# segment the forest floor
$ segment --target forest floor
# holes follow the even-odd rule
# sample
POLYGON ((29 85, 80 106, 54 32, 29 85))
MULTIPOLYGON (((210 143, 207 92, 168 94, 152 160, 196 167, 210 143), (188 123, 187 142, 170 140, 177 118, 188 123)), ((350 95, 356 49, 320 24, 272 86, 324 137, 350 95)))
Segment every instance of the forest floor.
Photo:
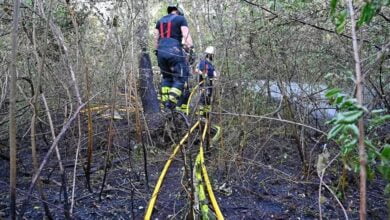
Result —
MULTIPOLYGON (((319 179, 314 167, 305 176, 294 141, 274 135, 266 140, 255 134, 247 143, 241 154, 229 154, 228 150, 217 144, 206 154, 206 163, 216 197, 222 212, 226 219, 319 219, 318 197, 319 193, 319 179)), ((163 149, 148 147, 148 166, 149 190, 146 186, 143 160, 142 147, 135 145, 135 141, 128 138, 127 123, 118 121, 115 125, 116 130, 112 150, 112 161, 101 200, 98 199, 104 170, 106 143, 105 137, 95 136, 94 158, 91 177, 92 193, 86 188, 84 172, 80 161, 77 167, 73 215, 75 219, 142 219, 150 197, 165 162, 171 153, 172 148, 163 149), (133 155, 129 157, 130 147, 133 155)), ((183 219, 190 205, 185 187, 183 161, 179 153, 167 174, 153 213, 153 219, 183 219)), ((63 219, 63 198, 61 192, 61 181, 58 170, 58 162, 53 153, 42 174, 43 185, 49 206, 56 219, 63 219)), ((18 155, 19 161, 17 195, 19 207, 26 199, 26 192, 31 181, 32 166, 28 135, 19 140, 20 145, 18 155)), ((383 193, 384 184, 379 178, 368 182, 368 219, 388 219, 389 215, 383 193)), ((67 184, 69 199, 71 196, 75 151, 77 143, 69 133, 59 145, 67 175, 67 184)), ((9 196, 8 191, 9 161, 0 158, 0 219, 9 217, 9 196)), ((340 198, 350 219, 358 219, 359 197, 356 177, 349 179, 349 184, 344 193, 344 197, 340 198)), ((343 212, 334 197, 327 189, 322 188, 322 214, 325 219, 344 219, 343 212)), ((25 219, 42 219, 44 215, 37 191, 35 189, 33 195, 29 201, 25 215, 25 219)), ((329 173, 323 180, 334 190, 337 183, 337 177, 329 173)), ((85 159, 86 149, 86 139, 82 139, 81 157, 85 159)), ((41 147, 39 151, 41 159, 49 147, 41 147)), ((95 129, 97 135, 104 130, 95 129)), ((43 138, 40 145, 45 146, 43 138)), ((199 147, 193 144, 195 151, 199 147)), ((5 155, 9 152, 1 152, 5 155)))

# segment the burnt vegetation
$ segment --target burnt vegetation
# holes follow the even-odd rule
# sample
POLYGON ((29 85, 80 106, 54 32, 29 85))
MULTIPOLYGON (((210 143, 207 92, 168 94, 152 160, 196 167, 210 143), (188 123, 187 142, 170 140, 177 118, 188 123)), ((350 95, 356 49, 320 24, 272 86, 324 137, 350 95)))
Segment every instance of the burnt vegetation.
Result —
POLYGON ((222 215, 228 219, 389 219, 390 200, 390 0, 363 1, 343 0, 249 0, 179 1, 185 13, 194 42, 197 61, 204 56, 203 51, 210 44, 217 49, 214 62, 220 77, 213 83, 212 109, 207 118, 199 116, 199 101, 204 88, 198 86, 197 76, 193 73, 189 79, 190 109, 188 113, 161 113, 158 97, 161 77, 152 46, 155 23, 166 11, 167 2, 154 0, 91 1, 87 0, 2 0, 0 6, 0 175, 0 218, 57 219, 140 219, 144 217, 161 173, 168 159, 172 159, 152 211, 152 219, 205 219, 220 218, 207 185, 203 165, 207 171, 211 186, 222 215), (176 156, 171 154, 179 144, 176 156), (205 151, 202 159, 200 149, 205 151))

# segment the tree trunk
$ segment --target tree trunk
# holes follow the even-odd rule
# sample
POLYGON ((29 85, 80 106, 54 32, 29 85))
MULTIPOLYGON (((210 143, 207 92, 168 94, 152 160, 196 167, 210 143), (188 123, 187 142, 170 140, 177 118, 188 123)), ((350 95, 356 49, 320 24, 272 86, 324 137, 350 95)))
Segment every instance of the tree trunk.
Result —
MULTIPOLYGON (((358 144, 359 153, 360 171, 360 208, 359 212, 360 220, 365 220, 367 216, 367 209, 366 202, 367 204, 366 193, 367 167, 367 157, 364 140, 364 134, 365 136, 363 116, 358 122, 359 133, 358 144)), ((363 101, 363 83, 364 79, 361 70, 361 65, 359 53, 359 48, 357 39, 356 28, 356 24, 354 11, 353 4, 352 0, 348 0, 348 4, 351 20, 351 24, 352 40, 354 56, 355 65, 356 81, 355 80, 356 88, 356 98, 359 105, 363 106, 364 102, 363 101)))
POLYGON ((16 219, 16 188, 17 170, 16 157, 17 159, 17 154, 16 131, 17 133, 16 124, 16 98, 17 84, 16 86, 17 74, 16 66, 17 60, 18 38, 18 28, 19 16, 20 0, 14 0, 13 18, 12 41, 12 53, 11 70, 10 99, 9 115, 10 119, 9 124, 9 133, 10 155, 10 213, 11 219, 16 219))
POLYGON ((158 113, 160 110, 159 102, 158 100, 156 91, 154 87, 153 80, 153 74, 151 62, 149 54, 146 51, 144 48, 140 58, 139 69, 140 67, 139 89, 139 94, 142 102, 143 112, 147 114, 151 114, 158 113))
POLYGON ((149 1, 138 2, 138 7, 145 16, 141 17, 140 23, 138 27, 137 36, 138 40, 138 44, 142 51, 140 56, 139 69, 139 94, 142 104, 144 114, 149 128, 157 128, 161 123, 161 119, 159 113, 160 109, 156 91, 154 87, 153 80, 153 74, 151 61, 150 56, 147 50, 148 46, 148 24, 149 20, 148 11, 149 1))

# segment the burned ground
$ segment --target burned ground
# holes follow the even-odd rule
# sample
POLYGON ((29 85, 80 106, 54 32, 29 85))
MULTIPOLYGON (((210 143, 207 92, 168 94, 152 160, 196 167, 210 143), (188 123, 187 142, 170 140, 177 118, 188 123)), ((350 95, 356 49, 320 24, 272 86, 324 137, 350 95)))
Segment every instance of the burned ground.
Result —
MULTIPOLYGON (((294 141, 278 134, 266 135, 254 132, 240 151, 231 143, 225 143, 229 134, 227 129, 219 141, 211 146, 206 154, 206 164, 221 211, 227 219, 319 219, 318 197, 319 179, 315 170, 316 158, 312 157, 310 170, 304 172, 294 141)), ((142 146, 135 141, 135 130, 124 121, 116 121, 111 161, 106 184, 100 201, 99 194, 104 170, 107 135, 108 119, 95 119, 94 153, 91 179, 92 193, 87 189, 82 165, 85 161, 86 149, 86 136, 81 140, 82 146, 77 167, 73 215, 75 219, 142 219, 152 192, 163 166, 171 153, 173 147, 157 148, 147 144, 148 160, 149 187, 146 187, 142 146)), ((153 218, 164 219, 182 219, 187 215, 190 205, 188 186, 183 166, 183 154, 179 153, 173 163, 165 179, 153 213, 153 218)), ((63 219, 63 199, 57 160, 53 153, 41 176, 47 203, 56 219, 63 219)), ((17 188, 19 209, 25 200, 32 175, 31 151, 27 137, 20 136, 18 158, 18 183, 17 188)), ((351 219, 358 219, 359 196, 355 189, 358 183, 355 175, 350 175, 349 184, 343 195, 337 188, 338 177, 328 173, 323 180, 338 194, 351 219)), ((375 178, 368 183, 368 213, 369 219, 387 219, 388 215, 385 198, 383 193, 384 183, 381 179, 375 178)), ((71 195, 75 153, 77 142, 70 131, 63 139, 59 145, 67 176, 67 184, 69 199, 71 195)), ((8 181, 9 169, 7 160, 2 159, 0 165, 1 178, 0 185, 0 213, 2 218, 7 218, 9 214, 8 181)), ((323 217, 327 219, 343 219, 344 215, 334 197, 327 189, 323 188, 321 197, 323 217)), ((30 200, 24 216, 28 219, 41 219, 44 215, 36 188, 30 200)), ((39 140, 39 153, 42 158, 48 148, 50 137, 43 126, 39 140)), ((200 143, 196 141, 197 135, 192 135, 191 144, 186 146, 187 157, 190 153, 193 161, 200 143)), ((311 144, 316 155, 321 152, 322 146, 311 144)), ((328 169, 335 169, 342 164, 335 164, 328 169)), ((332 155, 334 147, 328 147, 332 155)), ((76 132, 75 128, 71 131, 76 132)))

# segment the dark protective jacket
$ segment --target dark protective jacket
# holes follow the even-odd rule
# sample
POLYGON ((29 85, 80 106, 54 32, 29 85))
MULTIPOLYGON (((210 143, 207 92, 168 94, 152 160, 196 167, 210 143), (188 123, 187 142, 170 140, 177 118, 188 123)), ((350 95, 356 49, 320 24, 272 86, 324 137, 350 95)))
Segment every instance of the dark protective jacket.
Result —
POLYGON ((215 69, 211 62, 210 62, 206 59, 202 59, 199 64, 198 67, 198 68, 202 73, 207 74, 207 77, 212 78, 214 77, 214 73, 215 69))
POLYGON ((182 16, 174 14, 170 14, 163 17, 156 23, 156 27, 159 31, 159 45, 163 44, 173 39, 175 40, 180 44, 182 40, 183 35, 182 37, 181 28, 183 26, 188 27, 188 24, 185 18, 182 16))

